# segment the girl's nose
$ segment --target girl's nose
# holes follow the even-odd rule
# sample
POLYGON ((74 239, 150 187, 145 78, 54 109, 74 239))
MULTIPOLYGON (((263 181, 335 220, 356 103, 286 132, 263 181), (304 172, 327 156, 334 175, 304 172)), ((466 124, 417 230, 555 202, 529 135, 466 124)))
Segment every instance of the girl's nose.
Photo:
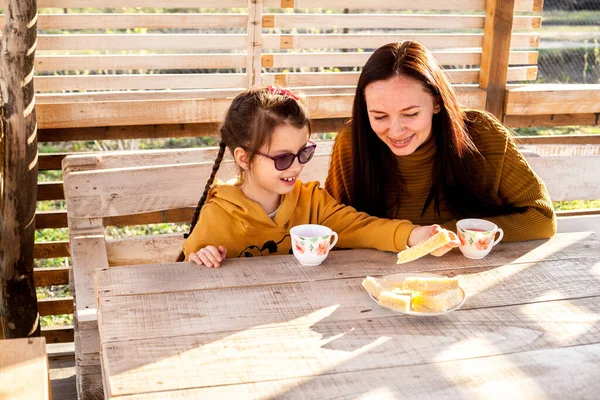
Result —
POLYGON ((399 120, 397 119, 392 122, 391 131, 392 135, 395 136, 399 136, 403 134, 405 130, 405 125, 399 120))

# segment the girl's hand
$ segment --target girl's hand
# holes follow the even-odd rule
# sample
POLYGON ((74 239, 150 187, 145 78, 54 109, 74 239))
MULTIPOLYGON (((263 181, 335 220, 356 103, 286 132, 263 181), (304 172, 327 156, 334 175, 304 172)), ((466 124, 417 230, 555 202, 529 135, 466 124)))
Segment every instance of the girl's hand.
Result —
POLYGON ((227 249, 223 246, 218 246, 218 248, 214 246, 208 246, 194 253, 191 253, 189 257, 189 261, 196 263, 198 265, 205 265, 210 268, 218 268, 221 266, 221 262, 226 258, 227 249))
MULTIPOLYGON (((422 241, 423 241, 433 236, 438 233, 443 229, 439 225, 435 224, 436 225, 424 226, 419 226, 413 229, 409 237, 408 241, 408 245, 411 247, 422 241)), ((453 248, 460 246, 460 241, 457 235, 453 231, 448 231, 451 241, 447 244, 429 253, 434 256, 442 256, 453 248)))

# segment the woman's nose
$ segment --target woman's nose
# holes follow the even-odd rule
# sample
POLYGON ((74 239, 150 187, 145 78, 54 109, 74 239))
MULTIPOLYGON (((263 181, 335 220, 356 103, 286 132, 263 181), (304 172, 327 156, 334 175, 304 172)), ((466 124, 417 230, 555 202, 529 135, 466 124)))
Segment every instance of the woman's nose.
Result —
POLYGON ((404 133, 405 129, 405 125, 399 120, 397 119, 392 122, 391 131, 391 133, 394 135, 400 135, 404 133))

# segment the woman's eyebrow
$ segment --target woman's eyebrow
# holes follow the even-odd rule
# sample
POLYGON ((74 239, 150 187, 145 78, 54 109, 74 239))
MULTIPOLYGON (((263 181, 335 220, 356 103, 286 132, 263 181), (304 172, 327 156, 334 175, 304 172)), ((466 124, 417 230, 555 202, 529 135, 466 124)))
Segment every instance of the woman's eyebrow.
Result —
MULTIPOLYGON (((419 106, 417 105, 412 105, 410 106, 405 108, 400 111, 403 112, 408 111, 414 108, 419 108, 419 106)), ((385 112, 383 111, 378 110, 374 109, 369 109, 369 112, 376 113, 385 114, 385 112)))

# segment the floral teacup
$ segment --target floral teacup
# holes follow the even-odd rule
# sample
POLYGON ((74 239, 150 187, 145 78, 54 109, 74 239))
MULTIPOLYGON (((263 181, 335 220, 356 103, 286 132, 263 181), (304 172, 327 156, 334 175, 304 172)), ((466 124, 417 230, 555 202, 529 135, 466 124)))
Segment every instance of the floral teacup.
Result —
POLYGON ((481 219, 464 219, 457 222, 457 234, 462 244, 458 247, 465 257, 473 259, 479 259, 483 258, 490 252, 492 248, 502 240, 503 236, 503 230, 491 222, 481 219), (500 233, 498 239, 495 239, 496 233, 500 233))
POLYGON ((309 266, 316 266, 321 264, 327 258, 329 251, 336 245, 339 236, 329 228, 325 226, 314 224, 297 225, 290 230, 292 247, 293 253, 296 258, 302 265, 309 266))

